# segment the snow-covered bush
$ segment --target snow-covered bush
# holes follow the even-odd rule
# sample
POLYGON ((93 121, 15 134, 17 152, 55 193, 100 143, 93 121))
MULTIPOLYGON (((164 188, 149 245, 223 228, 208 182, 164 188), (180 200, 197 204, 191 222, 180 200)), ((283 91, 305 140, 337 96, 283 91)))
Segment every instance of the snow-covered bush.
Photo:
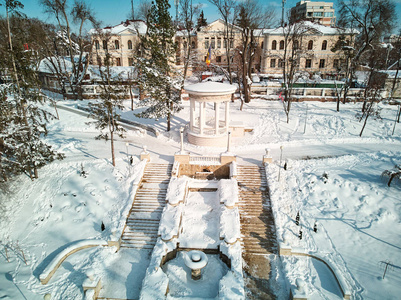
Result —
POLYGON ((388 176, 388 180, 387 185, 390 187, 392 181, 395 179, 395 182, 399 184, 401 183, 401 165, 395 165, 393 169, 383 171, 382 175, 382 178, 387 178, 388 176))

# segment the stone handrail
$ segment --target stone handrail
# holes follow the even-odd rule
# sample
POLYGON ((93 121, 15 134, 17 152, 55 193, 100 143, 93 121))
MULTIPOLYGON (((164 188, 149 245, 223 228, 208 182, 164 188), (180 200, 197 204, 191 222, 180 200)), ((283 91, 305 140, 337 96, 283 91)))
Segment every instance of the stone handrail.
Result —
POLYGON ((43 285, 47 284, 61 264, 67 258, 71 255, 81 250, 93 247, 102 246, 106 246, 109 244, 103 240, 80 240, 68 246, 56 255, 46 267, 40 275, 39 278, 43 285))
POLYGON ((342 293, 344 299, 351 299, 351 289, 349 285, 346 281, 338 268, 330 263, 328 260, 316 253, 310 253, 302 249, 296 248, 292 248, 288 246, 284 246, 280 245, 279 255, 298 256, 304 256, 313 258, 325 264, 332 273, 337 282, 338 286, 339 286, 342 293))

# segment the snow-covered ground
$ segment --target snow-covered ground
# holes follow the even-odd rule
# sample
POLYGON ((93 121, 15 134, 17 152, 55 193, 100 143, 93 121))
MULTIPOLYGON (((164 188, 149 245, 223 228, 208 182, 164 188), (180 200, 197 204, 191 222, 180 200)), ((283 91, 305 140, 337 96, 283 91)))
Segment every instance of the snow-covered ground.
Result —
MULTIPOLYGON (((396 299, 401 291, 401 268, 400 188, 395 185, 389 189, 380 177, 382 171, 400 163, 401 129, 399 123, 392 134, 397 107, 381 104, 381 119, 370 117, 362 137, 358 136, 362 126, 356 117, 362 103, 341 105, 341 112, 335 112, 336 103, 294 103, 288 125, 280 102, 255 99, 239 111, 240 102, 230 103, 232 121, 240 121, 253 130, 242 139, 234 137, 231 151, 238 156, 238 164, 260 164, 266 148, 270 148, 274 163, 267 169, 276 219, 279 242, 319 253, 329 253, 350 284, 357 299, 396 299), (301 242, 297 237, 299 229, 292 221, 299 210, 304 237, 301 242), (287 171, 280 169, 280 182, 277 182, 280 157, 282 145, 282 162, 287 161, 287 171), (383 262, 389 260, 392 264, 383 280, 383 262), (311 232, 314 221, 318 221, 318 233, 311 232), (325 184, 321 177, 325 171, 329 175, 325 184), (313 157, 321 159, 301 159, 313 157)), ((74 254, 63 263, 47 285, 42 285, 38 278, 51 258, 77 240, 96 239, 109 240, 121 230, 134 193, 133 183, 138 175, 138 157, 144 144, 148 147, 153 161, 172 162, 174 153, 179 150, 179 128, 189 121, 189 102, 183 102, 184 109, 175 116, 170 134, 165 132, 165 120, 137 120, 128 109, 124 113, 124 118, 146 123, 162 133, 157 137, 137 131, 129 131, 126 138, 116 140, 117 167, 111 167, 110 143, 93 139, 98 134, 93 126, 86 124, 87 118, 59 108, 60 119, 50 123, 48 141, 58 150, 66 154, 66 160, 54 162, 38 171, 40 178, 34 181, 22 175, 0 194, 0 261, 0 299, 42 299, 48 292, 55 299, 76 299, 82 294, 81 285, 89 271, 101 276, 104 288, 102 293, 117 298, 137 298, 144 273, 149 261, 149 253, 138 251, 114 252, 113 248, 94 247, 74 254), (130 155, 134 155, 134 166, 130 167, 128 162, 130 155), (81 165, 88 174, 86 178, 80 175, 81 165), (4 245, 8 246, 8 263, 4 245), (101 232, 101 222, 106 226, 101 232)), ((290 257, 282 262, 291 286, 299 276, 304 278, 309 293, 316 299, 324 297, 335 297, 335 287, 328 287, 321 266, 307 258, 290 257)), ((185 144, 185 149, 195 154, 218 154, 225 148, 204 148, 185 144)), ((75 102, 59 102, 72 107, 75 102)), ((279 298, 288 296, 279 293, 279 298)))
MULTIPOLYGON (((277 181, 278 166, 274 165, 268 168, 269 180, 279 241, 284 246, 303 249, 310 253, 323 257, 342 273, 345 279, 350 285, 355 299, 395 299, 401 291, 401 219, 400 186, 387 187, 387 180, 381 177, 382 171, 393 168, 395 164, 401 164, 400 152, 383 151, 316 160, 288 160, 287 171, 281 170, 280 182, 277 181), (383 280, 385 262, 390 262, 390 266, 383 280), (300 226, 295 224, 298 211, 300 216, 300 226), (299 230, 302 230, 303 238, 299 239, 299 230), (317 232, 313 230, 316 222, 317 232)), ((318 261, 303 257, 292 257, 284 260, 284 267, 293 286, 297 277, 303 279, 306 284, 306 290, 314 296, 310 299, 321 299, 324 292, 327 297, 327 290, 334 294, 328 299, 336 299, 334 289, 322 287, 316 291, 316 282, 323 281, 327 277, 313 270, 318 261)))

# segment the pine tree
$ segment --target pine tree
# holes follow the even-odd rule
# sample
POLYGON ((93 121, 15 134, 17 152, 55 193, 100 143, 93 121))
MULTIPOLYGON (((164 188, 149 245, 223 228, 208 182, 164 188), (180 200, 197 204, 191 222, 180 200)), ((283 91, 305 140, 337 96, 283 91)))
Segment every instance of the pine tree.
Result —
POLYGON ((173 40, 175 31, 169 11, 170 6, 167 0, 155 0, 152 5, 147 22, 147 34, 141 37, 142 51, 140 57, 137 57, 137 63, 139 71, 139 83, 141 88, 149 96, 140 103, 148 108, 136 116, 147 118, 154 118, 167 117, 167 131, 170 131, 172 115, 181 109, 180 102, 180 90, 182 83, 182 76, 172 67, 176 51, 176 45, 173 40))
POLYGON ((204 18, 204 14, 203 10, 202 10, 199 17, 197 21, 197 31, 199 31, 201 27, 207 26, 207 21, 205 17, 204 18))
MULTIPOLYGON (((12 175, 24 172, 32 178, 38 178, 38 168, 57 158, 64 157, 51 149, 41 138, 47 134, 46 123, 52 118, 52 114, 41 108, 44 103, 44 99, 41 94, 40 89, 40 84, 35 67, 37 66, 36 57, 33 52, 25 50, 23 46, 24 40, 18 32, 14 35, 11 34, 12 30, 7 12, 7 21, 8 45, 0 44, 0 55, 2 59, 0 63, 0 67, 1 71, 11 75, 12 82, 6 86, 2 86, 2 94, 0 97, 1 114, 0 123, 0 158, 1 176, 0 180, 5 181, 12 175)), ((6 11, 16 13, 16 9, 24 7, 17 1, 5 1, 6 11)))

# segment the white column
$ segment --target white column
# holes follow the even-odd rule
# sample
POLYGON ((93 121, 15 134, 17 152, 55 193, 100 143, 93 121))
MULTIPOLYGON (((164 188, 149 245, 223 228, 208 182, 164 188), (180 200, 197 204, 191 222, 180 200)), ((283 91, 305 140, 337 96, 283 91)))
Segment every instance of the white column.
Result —
POLYGON ((204 110, 204 107, 203 102, 199 102, 200 111, 199 124, 200 134, 203 134, 204 124, 204 117, 205 119, 204 112, 205 114, 204 110))
POLYGON ((194 116, 195 104, 193 99, 190 99, 190 131, 193 132, 194 120, 194 116))
POLYGON ((215 133, 216 135, 219 134, 219 122, 220 124, 219 115, 219 111, 220 103, 216 102, 215 105, 215 133))
POLYGON ((226 132, 228 132, 229 128, 229 101, 226 101, 225 104, 225 122, 226 132))

